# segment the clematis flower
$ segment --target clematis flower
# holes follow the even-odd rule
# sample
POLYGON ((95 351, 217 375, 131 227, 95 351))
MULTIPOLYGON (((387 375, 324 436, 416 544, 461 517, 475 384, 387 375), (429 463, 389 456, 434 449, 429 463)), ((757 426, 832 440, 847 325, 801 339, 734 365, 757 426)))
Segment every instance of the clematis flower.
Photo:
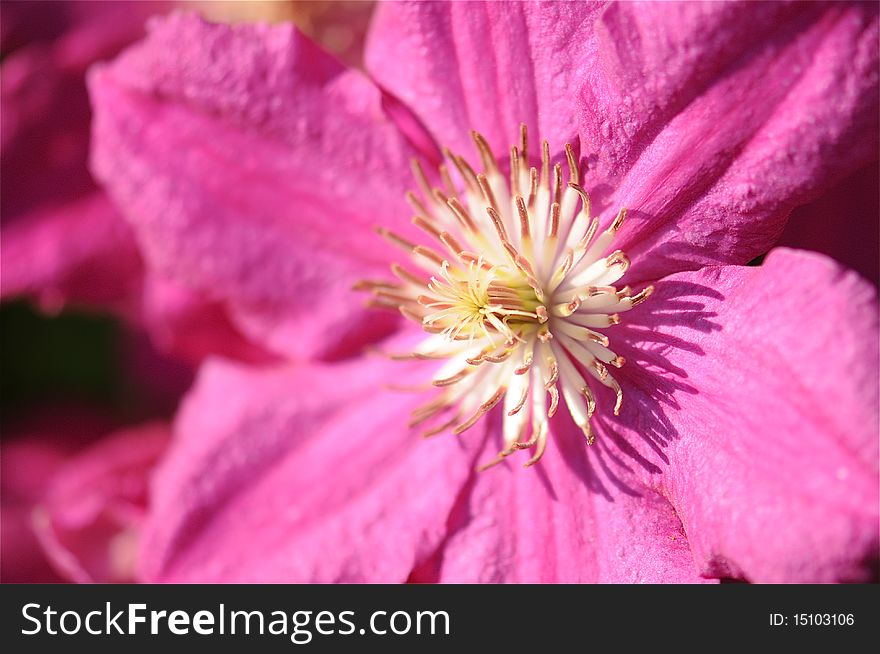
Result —
POLYGON ((731 577, 755 581, 869 580, 875 573, 878 548, 877 298, 874 287, 820 254, 776 248, 758 268, 743 265, 772 248, 792 211, 873 160, 877 152, 877 8, 866 4, 618 4, 388 3, 378 8, 364 57, 370 78, 342 66, 289 26, 222 27, 179 14, 153 24, 148 37, 90 78, 95 115, 94 170, 133 225, 150 270, 223 301, 241 332, 288 362, 266 368, 219 360, 206 361, 175 422, 176 437, 156 474, 140 552, 140 574, 147 581, 696 581, 731 577), (424 440, 410 424, 426 417, 459 431, 424 440), (404 316, 377 313, 350 291, 358 285, 404 316), (389 387, 433 382, 441 388, 406 394, 389 387), (408 361, 387 360, 374 352, 378 350, 412 354, 408 361), (373 226, 404 252, 379 244, 373 226))

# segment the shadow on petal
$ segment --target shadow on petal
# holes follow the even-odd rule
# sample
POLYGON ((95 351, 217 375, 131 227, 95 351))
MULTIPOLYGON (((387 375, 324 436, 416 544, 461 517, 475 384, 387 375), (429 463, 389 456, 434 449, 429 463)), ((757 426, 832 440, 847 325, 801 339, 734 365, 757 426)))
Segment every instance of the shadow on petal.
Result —
POLYGON ((722 329, 715 312, 707 309, 707 304, 725 300, 724 296, 712 288, 691 282, 664 280, 655 284, 655 292, 645 304, 626 314, 621 325, 609 332, 613 349, 627 360, 622 369, 613 373, 620 383, 624 397, 620 415, 615 417, 607 409, 611 401, 611 393, 594 383, 599 408, 592 422, 597 435, 595 443, 588 449, 568 416, 559 416, 554 427, 561 438, 557 439, 565 461, 589 489, 613 501, 613 491, 640 496, 645 477, 658 474, 669 461, 664 451, 669 444, 681 436, 667 413, 680 410, 679 394, 698 395, 699 389, 689 382, 687 370, 673 363, 679 350, 698 356, 706 355, 700 341, 722 329), (640 442, 633 442, 624 433, 637 434, 640 442), (674 335, 663 331, 664 326, 677 328, 674 335), (577 448, 571 447, 568 442, 576 442, 577 448))

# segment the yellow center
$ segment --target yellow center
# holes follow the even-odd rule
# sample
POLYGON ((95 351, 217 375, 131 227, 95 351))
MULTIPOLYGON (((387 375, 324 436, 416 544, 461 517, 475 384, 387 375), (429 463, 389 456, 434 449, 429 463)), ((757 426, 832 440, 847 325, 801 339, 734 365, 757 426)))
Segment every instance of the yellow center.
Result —
POLYGON ((426 436, 449 430, 461 434, 502 401, 504 411, 503 448, 487 467, 522 449, 535 449, 526 466, 539 460, 547 445, 550 418, 557 412, 561 397, 573 420, 592 444, 590 420, 597 406, 588 379, 616 392, 613 413, 619 413, 623 391, 606 366, 621 367, 625 361, 611 350, 605 330, 619 322, 619 315, 645 300, 653 290, 649 286, 637 294, 613 286, 627 271, 630 261, 620 250, 607 253, 627 213, 623 208, 600 234, 600 220, 591 216, 589 196, 580 185, 579 168, 570 145, 566 145, 567 183, 560 164, 550 165, 549 143, 542 141, 540 169, 529 166, 527 130, 521 126, 521 143, 510 150, 510 178, 505 177, 483 136, 473 133, 484 171, 478 174, 463 157, 445 151, 456 177, 445 164, 438 171, 439 186, 433 186, 418 162, 413 168, 422 196, 410 191, 406 196, 416 212, 413 222, 438 244, 441 250, 411 242, 380 227, 379 233, 406 251, 415 270, 396 264, 391 267, 398 282, 362 282, 358 287, 372 291, 374 306, 397 309, 430 334, 407 358, 446 360, 431 380, 440 392, 414 413, 412 425, 427 424, 426 436))

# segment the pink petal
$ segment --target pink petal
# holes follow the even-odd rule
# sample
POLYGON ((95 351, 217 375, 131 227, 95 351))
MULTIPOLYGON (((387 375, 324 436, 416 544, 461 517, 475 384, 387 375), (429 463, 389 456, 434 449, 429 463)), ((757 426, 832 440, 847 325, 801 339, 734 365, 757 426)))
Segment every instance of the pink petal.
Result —
POLYGON ((467 511, 470 519, 453 535, 443 553, 439 581, 461 583, 589 583, 695 583, 701 581, 682 526, 671 504, 655 491, 644 487, 622 489, 599 478, 599 460, 588 451, 579 431, 576 438, 556 439, 536 468, 523 469, 515 460, 478 474, 467 511))
MULTIPOLYGON (((561 150, 564 141, 574 141, 577 131, 576 94, 582 79, 586 76, 590 53, 595 49, 591 23, 602 5, 586 3, 445 3, 395 2, 379 4, 374 15, 365 56, 367 67, 380 84, 409 106, 439 143, 468 156, 474 154, 469 130, 476 129, 485 135, 498 154, 504 155, 517 138, 522 121, 561 150)), ((532 146, 537 153, 538 137, 533 134, 532 146)))
POLYGON ((876 158, 878 143, 878 14, 876 4, 771 3, 730 5, 719 3, 644 4, 624 3, 608 7, 597 24, 599 60, 582 92, 582 152, 593 165, 586 186, 597 188, 600 201, 615 212, 618 206, 628 206, 632 219, 623 229, 620 245, 633 259, 634 279, 653 279, 674 271, 715 263, 744 263, 765 252, 779 237, 791 208, 812 198, 849 173, 876 158))
POLYGON ((349 291, 356 279, 383 271, 390 256, 371 228, 378 224, 393 227, 406 224, 410 215, 402 196, 410 184, 409 159, 414 152, 383 114, 381 93, 363 76, 340 66, 289 25, 212 26, 192 16, 179 14, 153 24, 147 40, 127 52, 113 64, 95 71, 91 87, 96 114, 94 167, 136 229, 150 268, 213 301, 225 302, 236 324, 252 339, 280 352, 296 355, 338 356, 390 329, 393 321, 366 317, 361 300, 349 291))
POLYGON ((37 534, 56 567, 74 581, 132 581, 139 528, 146 510, 148 481, 153 466, 167 445, 169 432, 165 425, 151 424, 112 435, 71 460, 52 477, 44 504, 36 514, 37 534))
MULTIPOLYGON (((347 364, 303 366, 260 371, 218 362, 206 364, 176 423, 177 439, 157 475, 141 561, 143 576, 152 581, 297 582, 363 581, 403 582, 411 569, 436 551, 445 535, 445 522, 457 495, 472 473, 473 455, 453 438, 425 442, 406 428, 409 410, 422 398, 382 390, 381 384, 391 379, 400 382, 400 369, 373 359, 347 364)), ((479 433, 469 437, 479 443, 479 433)))
POLYGON ((833 262, 817 254, 780 249, 773 251, 761 267, 719 267, 678 274, 658 283, 654 297, 628 315, 613 339, 617 350, 628 362, 619 373, 625 401, 620 419, 603 418, 598 446, 607 454, 606 478, 637 477, 669 498, 681 519, 702 573, 709 576, 728 576, 768 582, 822 582, 870 579, 878 552, 878 320, 876 290, 853 273, 844 272, 833 262))

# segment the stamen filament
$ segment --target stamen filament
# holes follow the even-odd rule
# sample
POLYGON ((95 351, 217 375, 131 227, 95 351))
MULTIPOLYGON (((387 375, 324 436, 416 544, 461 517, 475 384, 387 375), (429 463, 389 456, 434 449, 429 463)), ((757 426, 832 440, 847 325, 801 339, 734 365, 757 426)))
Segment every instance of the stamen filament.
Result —
POLYGON ((598 383, 616 393, 611 413, 620 414, 623 390, 610 371, 625 365, 605 331, 621 322, 621 315, 645 301, 654 290, 650 285, 637 293, 615 286, 632 265, 625 253, 610 248, 627 215, 622 207, 600 234, 599 219, 591 216, 591 197, 581 185, 582 170, 571 144, 564 145, 564 164, 551 164, 550 143, 540 140, 540 167, 529 166, 528 130, 521 125, 518 144, 510 148, 504 175, 487 140, 477 132, 471 133, 483 169, 477 173, 464 157, 443 149, 447 162, 437 169, 438 188, 433 186, 419 161, 411 164, 418 192, 407 192, 406 200, 416 213, 411 222, 446 251, 447 256, 427 245, 411 241, 383 227, 376 232, 408 255, 411 263, 428 272, 424 277, 395 263, 391 270, 397 281, 365 280, 355 287, 370 294, 370 306, 393 308, 431 334, 409 354, 393 354, 391 358, 424 361, 446 360, 430 381, 437 396, 414 412, 411 426, 427 423, 424 437, 450 430, 459 435, 476 424, 502 402, 502 446, 497 456, 480 469, 493 466, 520 450, 532 450, 526 466, 538 463, 546 449, 550 434, 550 420, 563 406, 590 445, 596 436, 590 422, 598 404, 589 385, 598 383))

